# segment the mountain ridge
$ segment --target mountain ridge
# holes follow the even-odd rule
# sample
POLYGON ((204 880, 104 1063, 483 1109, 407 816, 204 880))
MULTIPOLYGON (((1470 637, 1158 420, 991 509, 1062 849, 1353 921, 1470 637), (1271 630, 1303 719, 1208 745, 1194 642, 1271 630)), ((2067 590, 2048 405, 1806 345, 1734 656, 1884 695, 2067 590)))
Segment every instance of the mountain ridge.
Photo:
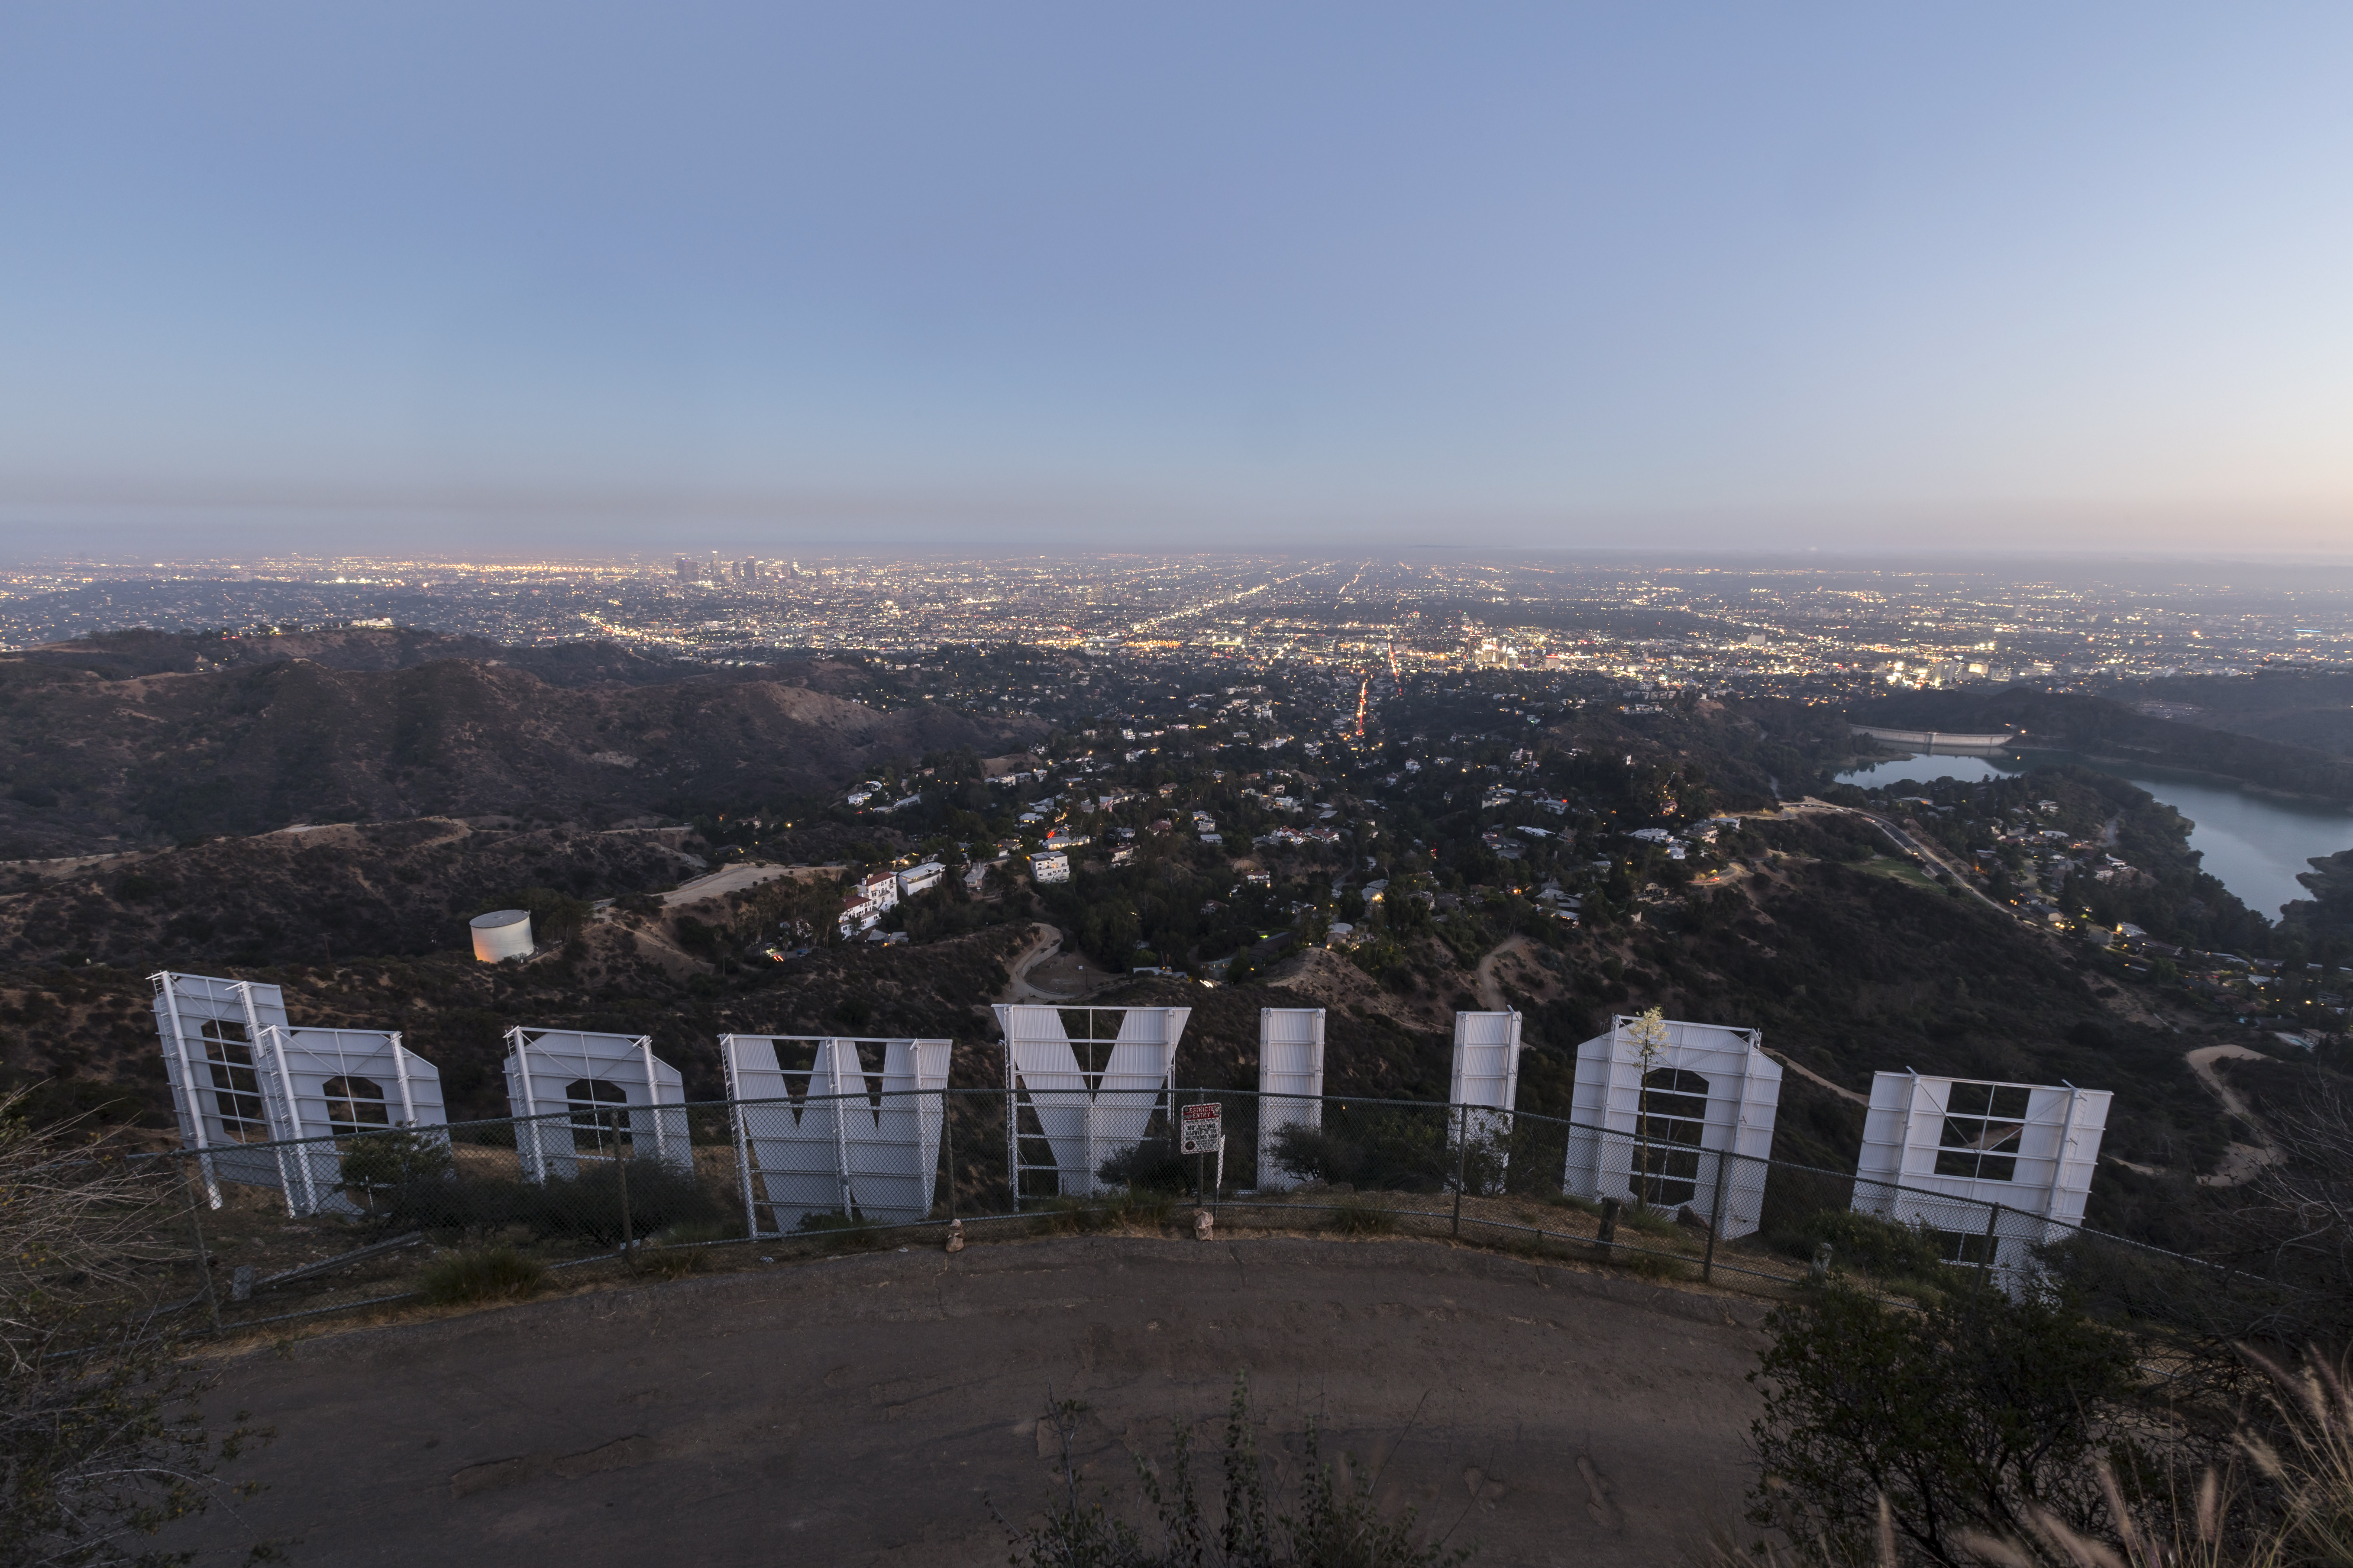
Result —
MULTIPOLYGON (((512 658, 406 658, 441 646, 396 633, 372 633, 341 645, 334 666, 300 655, 195 668, 131 668, 178 661, 190 637, 167 647, 35 649, 0 660, 0 858, 19 859, 128 847, 218 834, 249 835, 299 823, 508 815, 600 826, 665 809, 690 796, 699 808, 764 805, 841 786, 881 762, 957 749, 1002 752, 1046 733, 1037 719, 983 719, 930 704, 886 711, 824 687, 857 689, 863 673, 850 661, 819 660, 652 679, 592 679, 560 685, 512 658), (116 661, 112 675, 90 667, 90 659, 116 661)), ((566 656, 575 679, 601 664, 638 675, 649 661, 606 645, 575 645, 592 651, 566 656)))

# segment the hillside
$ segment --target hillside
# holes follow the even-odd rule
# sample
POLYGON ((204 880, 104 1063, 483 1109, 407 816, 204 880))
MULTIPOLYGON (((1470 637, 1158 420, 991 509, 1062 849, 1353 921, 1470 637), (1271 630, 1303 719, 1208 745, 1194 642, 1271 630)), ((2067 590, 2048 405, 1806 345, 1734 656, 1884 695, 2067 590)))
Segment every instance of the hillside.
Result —
MULTIPOLYGON (((978 718, 927 704, 885 713, 838 690, 860 685, 856 666, 826 661, 690 675, 601 645, 443 658, 459 639, 391 632, 325 634, 303 645, 332 660, 234 654, 221 666, 191 639, 132 634, 0 658, 0 858, 22 859, 152 845, 216 834, 249 835, 295 824, 499 815, 602 827, 649 813, 763 806, 844 784, 881 762, 961 748, 998 752, 1044 731, 1033 721, 978 718)), ((265 653, 304 639, 267 638, 265 653)))
MULTIPOLYGON (((0 1079, 54 1079, 43 1094, 58 1108, 128 1097, 118 1111, 163 1126, 165 1103, 144 974, 168 965, 284 984, 299 1022, 396 1027, 442 1070, 455 1116, 499 1116, 504 1030, 520 1024, 649 1033, 699 1099, 721 1093, 713 1038, 723 1031, 946 1036, 959 1041, 955 1081, 977 1089, 1001 1081, 989 1013, 1036 911, 1024 895, 964 908, 963 933, 892 948, 859 942, 775 964, 755 952, 795 898, 825 903, 821 884, 770 883, 751 893, 673 908, 631 899, 522 967, 477 965, 465 954, 463 915, 528 889, 596 897, 666 885, 688 867, 676 832, 482 831, 443 821, 268 836, 104 863, 0 898, 0 1079)), ((1252 1087, 1260 1007, 1326 1005, 1330 1093, 1443 1100, 1452 1009, 1502 1003, 1526 1018, 1520 1106, 1566 1115, 1576 1046, 1618 1014, 1659 1005, 1671 1016, 1762 1028, 1767 1047, 1797 1068, 1785 1078, 1775 1152, 1805 1163, 1851 1166, 1861 1131, 1860 1093, 1874 1070, 1917 1070, 2111 1088, 2117 1091, 2094 1222, 2161 1237, 2209 1196, 2189 1179, 2217 1167, 2232 1135, 2181 1056, 2202 1025, 2045 933, 1892 872, 1856 818, 1813 816, 1756 823, 1745 834, 1740 871, 1648 907, 1644 921, 1577 931, 1492 903, 1351 959, 1319 949, 1272 963, 1261 982, 1208 988, 1169 979, 1124 982, 1094 998, 1104 1005, 1176 1004, 1195 1009, 1176 1066, 1179 1081, 1211 1087, 1252 1087)))
POLYGON ((2131 700, 2136 708, 2150 715, 2345 757, 2353 757, 2353 675, 2333 672, 2265 672, 2245 677, 2202 677, 2142 682, 2131 700))
POLYGON ((466 922, 474 913, 522 901, 528 889, 585 900, 669 887, 702 868, 702 858, 681 851, 684 830, 477 829, 454 819, 436 819, 285 831, 100 860, 48 877, 21 874, 0 890, 0 958, 14 963, 74 966, 92 963, 139 970, 311 963, 463 952, 469 942, 466 922))
MULTIPOLYGON (((1285 765, 1183 739, 1141 761, 1065 739, 1019 790, 985 786, 977 755, 936 769, 910 809, 881 820, 847 807, 720 821, 731 800, 773 806, 896 756, 1019 744, 1026 726, 903 705, 849 660, 653 674, 637 656, 584 646, 570 675, 450 654, 449 639, 335 637, 302 658, 169 669, 187 643, 119 637, 0 661, 13 812, 76 844, 130 826, 154 847, 0 871, 0 1079, 48 1079, 50 1109, 123 1099, 153 1126, 164 1120, 145 974, 168 966, 283 984, 301 1021, 396 1027, 443 1071, 458 1115, 498 1115, 503 1032, 522 1023, 651 1034, 698 1097, 720 1092, 713 1037, 723 1031, 950 1036, 963 1086, 1000 1082, 989 1014, 1033 921, 1050 921, 1098 973, 1168 961, 1236 983, 1122 979, 1093 1000, 1192 1006, 1176 1077, 1194 1086, 1252 1085, 1261 1006, 1327 1006, 1330 1092, 1442 1102, 1455 1009, 1513 1006, 1525 1016, 1519 1106, 1565 1115, 1577 1043, 1655 1004, 1672 1016, 1756 1028, 1787 1063, 1776 1152, 1810 1164, 1851 1165, 1871 1074, 1906 1068, 2116 1090, 2094 1222, 2163 1238, 2241 1136, 2183 1059, 2197 1039, 2284 1050, 2265 1020, 2231 1016, 2200 992, 1929 879, 1862 816, 1768 803, 1843 746, 1833 710, 1700 700, 1546 708, 1470 690, 1432 693, 1362 767, 1285 765), (772 952, 826 938, 840 897, 825 868, 677 907, 652 898, 713 858, 879 865, 918 850, 955 858, 1050 818, 1094 840, 1067 883, 1034 889, 1009 866, 974 900, 955 878, 903 912, 909 945, 826 947, 780 963, 772 952), (496 969, 469 960, 464 919, 513 902, 545 911, 540 957, 496 969), (1671 856, 1633 825, 1693 822, 1729 809, 1755 813, 1671 856), (1357 923, 1356 945, 1289 951, 1340 918, 1357 923), (1226 841, 1172 830, 1187 807, 1212 808, 1226 841), (622 826, 638 811, 695 816, 694 830, 622 826), (1582 900, 1581 925, 1550 918, 1538 892, 1582 900), (1323 838, 1276 828, 1331 820, 1323 838)), ((1911 800, 1836 790, 1966 865, 2021 821, 2120 853, 2137 875, 2103 883, 2051 872, 2044 893, 2175 942, 2266 951, 2275 936, 2196 868, 2179 817, 2119 780, 2066 768, 1911 800)), ((2009 843, 1984 879, 1998 900, 2049 868, 2009 843)), ((2304 995, 2302 936, 2279 932, 2304 995)))
POLYGON ((244 637, 128 628, 26 649, 12 657, 43 668, 87 671, 112 680, 163 674, 188 674, 303 660, 330 669, 388 671, 446 659, 469 659, 522 668, 555 686, 579 686, 609 681, 654 685, 704 672, 702 664, 651 658, 610 643, 586 642, 516 648, 475 637, 405 627, 390 629, 346 628, 244 637))
POLYGON ((2029 746, 2073 751, 2214 774, 2280 792, 2353 805, 2353 758, 2170 718, 2158 717, 2104 697, 2045 692, 2021 687, 1990 692, 1968 690, 1906 692, 1856 704, 1848 714, 1854 722, 1958 732, 2022 731, 2029 746))

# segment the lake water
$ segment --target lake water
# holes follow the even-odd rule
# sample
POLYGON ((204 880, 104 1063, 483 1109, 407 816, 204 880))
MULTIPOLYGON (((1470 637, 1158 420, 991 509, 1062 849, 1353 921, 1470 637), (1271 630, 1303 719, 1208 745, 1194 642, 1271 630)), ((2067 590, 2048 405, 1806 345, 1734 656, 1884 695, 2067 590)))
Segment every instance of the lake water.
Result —
POLYGON ((2280 904, 2309 896, 2295 879, 2312 859, 2353 847, 2353 814, 2323 805, 2278 801, 2208 779, 2154 768, 2126 767, 2056 751, 1958 755, 1924 755, 1862 765, 1836 775, 1837 781, 1870 788, 1943 778, 1969 782, 2020 775, 2035 768, 2076 762, 2126 779, 2194 821, 2189 845, 2202 854, 2202 866, 2254 911, 2276 920, 2280 904))

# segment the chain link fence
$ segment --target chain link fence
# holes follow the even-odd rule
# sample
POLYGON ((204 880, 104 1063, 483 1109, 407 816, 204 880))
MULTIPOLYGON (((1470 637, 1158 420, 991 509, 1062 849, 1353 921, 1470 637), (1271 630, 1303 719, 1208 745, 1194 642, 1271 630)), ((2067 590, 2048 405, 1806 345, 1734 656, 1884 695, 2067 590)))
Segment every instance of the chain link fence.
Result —
POLYGON ((196 1293, 178 1304, 232 1329, 416 1296, 436 1259, 454 1250, 511 1246, 551 1270, 659 1274, 877 1247, 936 1246, 952 1221, 974 1237, 1166 1224, 1178 1206, 1211 1208, 1219 1229, 1453 1237, 1558 1262, 1772 1295, 1834 1277, 1895 1300, 1926 1301, 1958 1289, 2065 1290, 2104 1321, 2203 1342, 2291 1334, 2314 1304, 2274 1280, 2010 1208, 1793 1163, 1586 1127, 1548 1117, 1428 1102, 1175 1089, 1146 1092, 907 1091, 652 1106, 581 1105, 546 1115, 179 1152, 149 1162, 178 1187, 196 1293), (1187 1154, 1180 1129, 1213 1106, 1220 1138, 1187 1154))

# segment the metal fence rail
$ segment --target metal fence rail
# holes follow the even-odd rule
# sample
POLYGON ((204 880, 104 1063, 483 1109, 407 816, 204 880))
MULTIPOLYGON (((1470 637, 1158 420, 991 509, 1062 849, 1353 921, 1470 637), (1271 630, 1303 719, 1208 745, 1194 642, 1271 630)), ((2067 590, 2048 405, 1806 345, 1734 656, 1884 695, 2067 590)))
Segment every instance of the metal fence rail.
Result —
POLYGON ((1202 1203, 1231 1228, 1452 1237, 1672 1279, 1774 1292, 1834 1275, 1893 1299, 1924 1300, 1958 1289, 2063 1290, 2108 1321, 2210 1339, 2280 1331, 2309 1309, 2299 1293, 2274 1281, 2009 1207, 1788 1163, 1592 1128, 1549 1117, 1440 1103, 1172 1088, 1150 1091, 873 1090, 632 1109, 583 1104, 550 1114, 178 1152, 151 1162, 183 1183, 191 1242, 208 1260, 194 1298, 227 1327, 401 1300, 448 1249, 505 1242, 557 1268, 688 1268, 695 1251, 737 1245, 763 1260, 859 1247, 910 1245, 958 1219, 976 1234, 1165 1221, 1174 1203, 1202 1203), (1223 1151, 1185 1155, 1176 1131, 1187 1106, 1219 1109, 1223 1151))

